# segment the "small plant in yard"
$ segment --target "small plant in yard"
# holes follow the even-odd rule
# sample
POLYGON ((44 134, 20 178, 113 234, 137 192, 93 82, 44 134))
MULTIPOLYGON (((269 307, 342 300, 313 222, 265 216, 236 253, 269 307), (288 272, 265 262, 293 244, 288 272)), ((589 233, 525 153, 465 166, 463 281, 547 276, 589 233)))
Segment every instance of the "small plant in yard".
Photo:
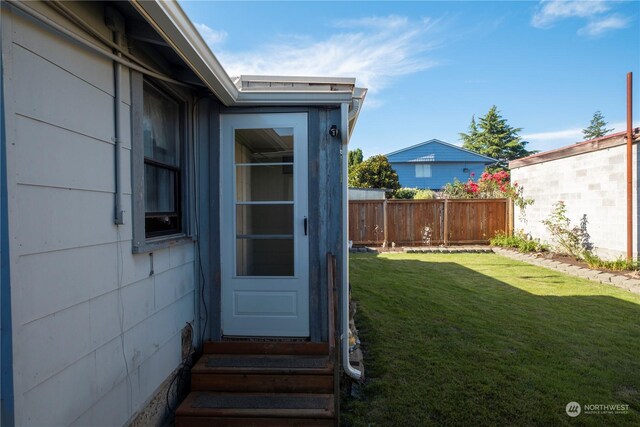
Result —
POLYGON ((549 251, 549 246, 537 240, 532 239, 522 231, 517 232, 512 235, 508 235, 504 232, 498 231, 492 239, 490 239, 490 244, 494 246, 512 248, 524 253, 537 252, 545 252, 549 251))
POLYGON ((594 269, 602 269, 616 271, 636 271, 640 269, 640 266, 637 260, 628 260, 621 258, 611 261, 607 260, 603 260, 596 255, 589 251, 584 253, 584 261, 588 264, 589 268, 594 269))
POLYGON ((567 208, 563 201, 554 202, 554 208, 548 218, 542 221, 555 242, 559 252, 573 256, 578 259, 584 259, 586 253, 590 253, 591 248, 588 243, 589 237, 586 231, 586 215, 582 220, 582 227, 572 227, 569 219, 567 215, 567 208))
POLYGON ((432 231, 430 227, 429 226, 425 226, 423 229, 423 244, 428 245, 426 246, 431 246, 431 239, 432 231))

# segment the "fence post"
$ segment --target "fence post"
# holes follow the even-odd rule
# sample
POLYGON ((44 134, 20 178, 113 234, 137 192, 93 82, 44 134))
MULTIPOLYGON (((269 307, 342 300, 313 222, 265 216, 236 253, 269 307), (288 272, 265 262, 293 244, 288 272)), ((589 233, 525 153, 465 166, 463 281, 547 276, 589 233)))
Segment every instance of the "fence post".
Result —
POLYGON ((387 228, 388 224, 387 201, 386 196, 383 202, 383 233, 384 237, 383 246, 385 249, 388 245, 388 233, 387 228))
POLYGON ((513 235, 514 227, 514 202, 512 198, 508 198, 507 201, 507 219, 506 217, 507 225, 507 235, 513 235))
POLYGON ((443 211, 444 221, 443 230, 444 234, 443 239, 445 247, 446 246, 448 245, 448 225, 449 227, 448 221, 449 223, 448 216, 448 199, 444 199, 444 213, 443 211))

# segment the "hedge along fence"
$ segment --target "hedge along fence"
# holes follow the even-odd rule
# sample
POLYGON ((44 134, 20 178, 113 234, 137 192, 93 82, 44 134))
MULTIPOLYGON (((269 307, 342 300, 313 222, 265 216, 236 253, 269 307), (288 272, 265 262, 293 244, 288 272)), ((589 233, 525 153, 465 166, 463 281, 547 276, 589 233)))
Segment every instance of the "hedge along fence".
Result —
POLYGON ((356 245, 383 245, 385 241, 389 246, 393 243, 399 246, 466 244, 488 244, 490 239, 499 231, 509 234, 513 232, 513 202, 509 199, 435 199, 431 200, 349 201, 349 239, 356 245))

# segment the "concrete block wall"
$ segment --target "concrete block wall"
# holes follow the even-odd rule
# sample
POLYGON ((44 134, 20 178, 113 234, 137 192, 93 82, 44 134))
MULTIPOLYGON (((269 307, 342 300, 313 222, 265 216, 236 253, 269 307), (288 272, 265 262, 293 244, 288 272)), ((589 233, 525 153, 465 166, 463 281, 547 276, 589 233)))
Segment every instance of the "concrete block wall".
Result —
MULTIPOLYGON (((194 319, 195 290, 194 244, 190 241, 148 254, 132 254, 131 182, 129 161, 131 157, 129 79, 125 71, 121 112, 124 125, 123 158, 125 225, 114 226, 114 91, 112 62, 71 42, 3 4, 2 9, 3 76, 7 138, 7 174, 12 302, 15 417, 16 425, 41 426, 124 426, 153 397, 154 393, 181 362, 181 330, 194 319)), ((104 24, 102 3, 78 3, 71 6, 100 32, 110 35, 104 24)), ((82 35, 82 31, 43 3, 29 2, 30 6, 82 35)))
MULTIPOLYGON (((598 255, 609 260, 626 256, 626 205, 626 145, 619 145, 608 148, 534 164, 512 168, 512 180, 524 186, 524 196, 535 200, 534 204, 525 208, 526 221, 522 220, 520 211, 516 206, 515 219, 515 230, 523 230, 544 241, 551 242, 551 237, 541 221, 547 218, 553 209, 554 203, 561 200, 565 202, 569 218, 574 225, 578 226, 583 215, 587 216, 588 224, 587 228, 598 255)), ((637 145, 633 147, 634 159, 633 193, 634 201, 633 219, 634 253, 638 254, 638 224, 637 145)))

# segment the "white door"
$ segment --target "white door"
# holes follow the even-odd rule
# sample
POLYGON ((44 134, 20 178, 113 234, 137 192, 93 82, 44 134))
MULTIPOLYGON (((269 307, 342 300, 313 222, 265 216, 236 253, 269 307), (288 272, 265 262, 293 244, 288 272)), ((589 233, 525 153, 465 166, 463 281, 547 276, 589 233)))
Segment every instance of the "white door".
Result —
POLYGON ((309 249, 307 233, 308 200, 307 113, 288 113, 284 114, 226 114, 221 116, 221 259, 222 285, 222 334, 228 336, 305 337, 309 335, 309 249))

